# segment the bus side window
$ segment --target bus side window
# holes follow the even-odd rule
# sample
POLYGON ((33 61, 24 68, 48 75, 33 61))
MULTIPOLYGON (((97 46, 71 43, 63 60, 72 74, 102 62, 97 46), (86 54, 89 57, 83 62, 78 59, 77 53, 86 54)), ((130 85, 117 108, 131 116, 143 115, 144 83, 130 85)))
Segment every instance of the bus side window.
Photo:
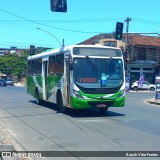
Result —
POLYGON ((37 60, 33 60, 32 63, 32 75, 37 75, 37 60))
POLYGON ((55 56, 51 56, 50 58, 49 56, 49 67, 48 74, 53 75, 51 74, 55 74, 55 56))
POLYGON ((37 74, 40 75, 41 75, 42 67, 42 59, 38 59, 37 62, 37 74))
POLYGON ((61 55, 57 55, 56 58, 56 73, 59 74, 63 74, 64 72, 64 54, 59 54, 61 55))

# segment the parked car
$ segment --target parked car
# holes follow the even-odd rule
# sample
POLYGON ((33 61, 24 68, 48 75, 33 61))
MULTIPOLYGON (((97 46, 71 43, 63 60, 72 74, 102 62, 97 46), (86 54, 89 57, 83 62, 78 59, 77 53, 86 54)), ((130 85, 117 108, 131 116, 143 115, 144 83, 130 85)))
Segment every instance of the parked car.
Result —
POLYGON ((9 85, 13 86, 14 84, 13 80, 11 79, 6 79, 6 84, 9 85))
POLYGON ((143 83, 142 87, 140 87, 139 82, 140 81, 137 81, 131 84, 133 85, 131 86, 134 91, 138 91, 136 90, 140 89, 154 91, 156 89, 156 85, 148 83, 147 81, 143 81, 143 83))
POLYGON ((6 80, 4 79, 0 79, 0 86, 6 86, 6 80))

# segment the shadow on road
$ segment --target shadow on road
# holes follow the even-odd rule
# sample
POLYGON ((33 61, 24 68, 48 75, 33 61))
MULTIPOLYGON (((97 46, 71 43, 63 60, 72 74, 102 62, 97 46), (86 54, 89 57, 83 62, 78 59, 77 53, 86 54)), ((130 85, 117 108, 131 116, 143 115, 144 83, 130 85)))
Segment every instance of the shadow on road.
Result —
POLYGON ((99 112, 99 110, 97 109, 87 109, 79 110, 67 109, 66 115, 76 118, 92 117, 106 117, 121 116, 125 116, 125 114, 123 114, 111 111, 108 111, 104 113, 99 112))
MULTIPOLYGON (((74 109, 66 108, 65 116, 66 115, 67 115, 74 118, 78 118, 91 117, 108 117, 121 116, 125 116, 125 114, 120 113, 107 110, 109 111, 102 113, 97 109, 96 108, 90 109, 74 109)), ((59 110, 57 106, 57 105, 54 104, 49 102, 42 102, 42 104, 38 105, 44 107, 45 107, 52 110, 56 111, 57 114, 60 114, 58 113, 62 114, 59 110)), ((34 100, 30 100, 30 102, 36 104, 36 101, 34 100)))

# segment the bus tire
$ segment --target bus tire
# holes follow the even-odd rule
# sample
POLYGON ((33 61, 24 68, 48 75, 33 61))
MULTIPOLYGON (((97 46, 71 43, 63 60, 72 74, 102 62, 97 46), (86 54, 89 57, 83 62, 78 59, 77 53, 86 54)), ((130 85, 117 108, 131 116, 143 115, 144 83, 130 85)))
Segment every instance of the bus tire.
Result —
POLYGON ((40 100, 39 93, 38 89, 36 89, 35 94, 36 102, 39 106, 41 104, 42 100, 40 100))
POLYGON ((58 93, 57 96, 57 104, 58 108, 61 113, 65 113, 66 109, 66 108, 63 104, 62 96, 61 93, 58 93))

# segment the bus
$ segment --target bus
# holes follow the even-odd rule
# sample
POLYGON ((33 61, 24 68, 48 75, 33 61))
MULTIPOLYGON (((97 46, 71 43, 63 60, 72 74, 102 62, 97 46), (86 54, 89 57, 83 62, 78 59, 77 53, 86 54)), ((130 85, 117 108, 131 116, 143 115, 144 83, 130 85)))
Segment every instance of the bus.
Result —
POLYGON ((106 46, 94 45, 72 45, 70 46, 66 46, 56 49, 51 49, 35 55, 30 55, 27 60, 28 64, 27 83, 27 90, 28 94, 32 95, 36 100, 37 104, 39 104, 43 101, 51 102, 57 105, 60 111, 60 112, 64 113, 66 111, 66 107, 77 109, 96 108, 102 112, 106 112, 109 107, 123 107, 125 104, 125 73, 123 56, 120 48, 106 46))

